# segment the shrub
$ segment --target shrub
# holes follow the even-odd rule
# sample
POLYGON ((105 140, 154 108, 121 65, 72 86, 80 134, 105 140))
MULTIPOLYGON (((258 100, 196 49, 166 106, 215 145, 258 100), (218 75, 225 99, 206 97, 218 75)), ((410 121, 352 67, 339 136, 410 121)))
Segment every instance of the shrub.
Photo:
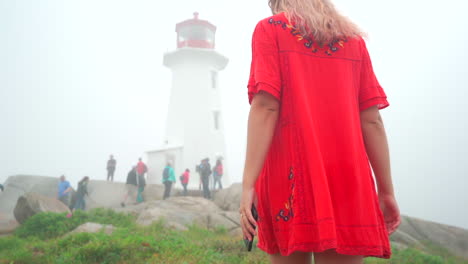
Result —
POLYGON ((76 211, 71 218, 67 218, 65 213, 49 213, 51 212, 37 214, 31 217, 21 226, 14 232, 19 238, 35 237, 42 239, 49 239, 61 236, 71 231, 80 225, 88 222, 92 222, 102 224, 109 224, 118 227, 133 227, 135 224, 135 220, 133 216, 120 213, 117 213, 110 209, 100 209, 100 208, 86 212, 79 210, 76 211))

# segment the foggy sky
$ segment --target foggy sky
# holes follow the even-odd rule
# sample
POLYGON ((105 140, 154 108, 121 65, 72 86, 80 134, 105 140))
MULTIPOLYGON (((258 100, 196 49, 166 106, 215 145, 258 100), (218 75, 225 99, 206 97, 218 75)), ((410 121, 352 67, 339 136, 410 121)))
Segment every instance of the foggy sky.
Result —
MULTIPOLYGON (((128 170, 144 152, 156 148, 163 138, 171 81, 171 72, 161 65, 164 52, 174 50, 176 41, 175 24, 193 17, 192 12, 199 11, 201 19, 206 19, 218 26, 216 45, 218 51, 230 59, 229 66, 219 74, 227 142, 227 159, 230 177, 240 182, 244 157, 247 114, 249 109, 246 86, 249 73, 251 35, 256 22, 270 14, 266 1, 238 0, 125 1, 107 0, 64 1, 60 0, 0 0, 0 183, 13 174, 56 176, 65 174, 73 185, 86 174, 94 179, 105 179, 105 166, 109 154, 114 154, 117 160, 116 180, 123 181, 128 170)), ((382 112, 390 141, 394 182, 402 213, 421 218, 468 228, 468 200, 467 183, 468 159, 466 89, 468 81, 467 20, 462 18, 468 6, 464 1, 408 1, 336 0, 335 4, 369 34, 368 45, 377 76, 388 96, 391 106, 382 112)))

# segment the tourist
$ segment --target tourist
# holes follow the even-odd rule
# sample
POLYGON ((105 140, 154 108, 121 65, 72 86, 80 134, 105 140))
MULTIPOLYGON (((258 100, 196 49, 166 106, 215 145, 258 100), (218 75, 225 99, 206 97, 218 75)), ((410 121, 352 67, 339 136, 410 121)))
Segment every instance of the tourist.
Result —
POLYGON ((213 190, 216 189, 216 186, 218 182, 219 188, 219 189, 223 189, 221 179, 223 175, 223 165, 221 160, 219 159, 218 159, 214 168, 213 169, 213 180, 214 178, 213 190))
POLYGON ((176 182, 175 174, 174 170, 171 165, 172 164, 168 162, 166 165, 166 166, 163 171, 163 174, 162 181, 165 187, 163 198, 163 200, 170 197, 171 187, 172 189, 172 184, 176 182))
POLYGON ((141 175, 145 176, 144 175, 147 171, 148 170, 146 165, 142 160, 142 158, 140 158, 139 157, 138 162, 136 166, 136 169, 137 175, 141 175))
POLYGON ((186 196, 187 196, 187 187, 189 182, 190 174, 190 170, 187 168, 183 174, 182 174, 180 178, 181 182, 182 185, 184 190, 183 195, 186 196))
POLYGON ((107 162, 107 181, 113 181, 114 179, 114 175, 116 168, 116 160, 115 160, 113 155, 110 155, 110 159, 107 162))
POLYGON ((316 264, 331 263, 362 263, 364 257, 391 258, 389 235, 394 232, 400 223, 400 215, 394 192, 390 170, 389 154, 386 134, 379 111, 389 105, 385 94, 374 73, 368 51, 360 29, 346 17, 341 15, 330 0, 268 0, 274 15, 259 22, 254 31, 252 41, 252 60, 248 91, 250 106, 248 122, 247 145, 240 209, 240 217, 244 238, 251 241, 258 230, 258 247, 269 254, 271 263, 312 263, 312 253, 316 264), (254 219, 252 210, 255 201, 260 221, 254 219), (378 193, 375 188, 370 164, 375 175, 378 193))
POLYGON ((0 184, 0 189, 3 193, 4 189, 4 185, 2 184, 0 184))
POLYGON ((137 203, 141 203, 145 201, 144 200, 143 194, 146 184, 145 176, 146 175, 137 173, 137 178, 136 176, 137 182, 138 191, 137 194, 137 203))
POLYGON ((136 168, 137 176, 136 178, 137 180, 138 191, 137 196, 137 202, 139 203, 143 202, 143 198, 142 194, 144 190, 146 183, 145 178, 145 174, 147 171, 148 170, 146 165, 142 160, 142 158, 139 158, 138 161, 136 168))
POLYGON ((200 169, 203 162, 203 159, 202 161, 201 159, 200 164, 196 165, 196 171, 199 175, 199 190, 202 190, 202 178, 201 169, 200 169))
POLYGON ((85 176, 82 180, 78 182, 78 184, 75 201, 74 210, 80 209, 84 211, 86 206, 84 198, 86 194, 87 195, 89 196, 87 186, 89 181, 89 177, 87 176, 85 176))
POLYGON ((68 207, 69 207, 70 201, 70 197, 69 193, 73 191, 73 190, 69 182, 66 180, 64 175, 60 176, 60 181, 58 187, 58 200, 59 200, 68 207))
POLYGON ((202 162, 199 166, 199 170, 200 172, 203 190, 203 197, 207 199, 211 199, 211 194, 209 188, 209 180, 210 176, 212 173, 211 166, 207 157, 206 159, 202 160, 202 162))
POLYGON ((130 199, 136 202, 137 202, 138 187, 137 180, 136 166, 133 166, 131 170, 128 172, 126 182, 126 193, 122 202, 121 201, 121 206, 125 208, 128 199, 130 196, 130 199))

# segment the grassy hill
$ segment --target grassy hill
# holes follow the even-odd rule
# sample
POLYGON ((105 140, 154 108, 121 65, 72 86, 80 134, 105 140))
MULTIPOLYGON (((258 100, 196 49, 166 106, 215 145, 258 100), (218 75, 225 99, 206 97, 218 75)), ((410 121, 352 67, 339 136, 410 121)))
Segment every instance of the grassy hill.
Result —
MULTIPOLYGON (((189 227, 188 231, 178 231, 166 228, 162 221, 147 227, 137 227, 132 216, 116 213, 112 210, 96 209, 89 212, 76 212, 72 218, 66 218, 65 214, 44 213, 33 216, 11 236, 0 238, 0 264, 69 263, 107 263, 130 263, 134 264, 147 263, 268 263, 266 254, 256 248, 250 253, 246 252, 240 239, 229 235, 227 231, 222 228, 212 231, 194 226, 189 227), (103 233, 82 233, 66 235, 67 233, 85 222, 90 222, 113 225, 118 228, 110 235, 103 233)), ((415 248, 401 249, 394 248, 394 253, 391 260, 385 260, 370 258, 365 260, 365 264, 440 264, 444 263, 455 264, 468 264, 468 261, 459 259, 453 256, 445 250, 435 246, 425 245, 431 248, 430 252, 425 253, 415 248)))

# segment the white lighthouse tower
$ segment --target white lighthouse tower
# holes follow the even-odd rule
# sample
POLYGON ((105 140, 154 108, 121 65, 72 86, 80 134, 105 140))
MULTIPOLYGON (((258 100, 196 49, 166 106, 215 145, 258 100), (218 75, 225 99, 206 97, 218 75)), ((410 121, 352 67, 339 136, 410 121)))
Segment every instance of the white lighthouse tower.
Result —
MULTIPOLYGON (((223 114, 221 110, 220 88, 218 78, 218 72, 224 69, 229 60, 215 50, 215 39, 216 27, 208 21, 199 19, 199 14, 194 12, 194 18, 182 22, 176 25, 177 39, 177 50, 164 54, 164 65, 172 70, 172 83, 169 107, 166 124, 166 136, 161 148, 148 152, 148 180, 152 183, 160 183, 162 179, 162 172, 166 163, 170 162, 174 167, 176 176, 181 175, 186 168, 190 169, 191 175, 189 186, 198 188, 199 178, 195 169, 202 159, 209 158, 213 167, 216 160, 225 158, 225 144, 223 120, 223 114)), ((226 167, 225 174, 222 179, 224 185, 229 183, 226 167)))

